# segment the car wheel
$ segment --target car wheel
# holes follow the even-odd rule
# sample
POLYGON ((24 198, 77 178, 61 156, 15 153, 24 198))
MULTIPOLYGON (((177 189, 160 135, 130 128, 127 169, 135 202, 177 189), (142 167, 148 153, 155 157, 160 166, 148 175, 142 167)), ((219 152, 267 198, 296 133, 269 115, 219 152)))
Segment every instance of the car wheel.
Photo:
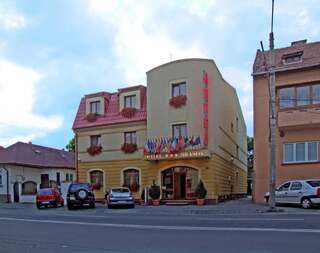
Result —
POLYGON ((107 208, 108 206, 108 209, 112 209, 114 207, 112 205, 108 204, 107 208))
POLYGON ((265 197, 266 204, 267 203, 269 203, 269 197, 265 197))
POLYGON ((56 208, 58 207, 58 204, 56 200, 54 203, 53 201, 53 207, 56 208))
POLYGON ((40 203, 36 203, 37 209, 40 209, 41 208, 41 204, 40 203))
POLYGON ((305 199, 302 199, 301 204, 304 209, 308 209, 311 208, 312 204, 311 200, 307 198, 303 198, 305 199))
POLYGON ((91 204, 90 202, 90 206, 89 204, 90 208, 95 208, 95 202, 92 202, 91 204))
POLYGON ((129 207, 131 208, 135 208, 135 204, 133 204, 129 207))

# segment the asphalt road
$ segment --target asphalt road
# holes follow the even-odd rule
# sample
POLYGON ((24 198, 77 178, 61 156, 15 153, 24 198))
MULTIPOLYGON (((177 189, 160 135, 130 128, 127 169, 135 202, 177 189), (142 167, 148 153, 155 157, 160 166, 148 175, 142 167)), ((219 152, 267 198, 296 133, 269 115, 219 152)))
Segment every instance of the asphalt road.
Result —
MULTIPOLYGON (((0 205, 0 253, 15 252, 110 252, 121 253, 128 252, 132 253, 141 252, 176 252, 191 253, 208 252, 213 253, 236 252, 253 253, 279 252, 283 253, 304 252, 319 252, 320 245, 319 241, 320 235, 320 214, 319 210, 304 212, 300 209, 294 209, 289 212, 276 213, 242 212, 210 213, 210 207, 206 207, 207 212, 197 214, 185 212, 178 207, 144 208, 107 210, 104 206, 98 205, 96 209, 85 209, 73 211, 69 211, 64 208, 37 210, 34 206, 24 205, 12 207, 5 205, 0 205)), ((198 210, 196 206, 191 210, 198 210)), ((220 208, 226 208, 223 204, 220 208)), ((241 209, 246 208, 242 204, 241 209)))

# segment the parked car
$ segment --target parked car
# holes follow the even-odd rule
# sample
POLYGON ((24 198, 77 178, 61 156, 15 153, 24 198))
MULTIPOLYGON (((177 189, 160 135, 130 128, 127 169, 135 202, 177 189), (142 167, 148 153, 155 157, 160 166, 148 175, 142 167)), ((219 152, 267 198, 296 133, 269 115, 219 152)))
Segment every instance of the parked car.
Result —
MULTIPOLYGON (((295 180, 289 181, 284 183, 276 189, 275 195, 277 196, 275 200, 277 204, 295 204, 300 205, 304 208, 307 209, 311 207, 316 205, 320 205, 320 180, 313 180, 295 180)), ((267 203, 270 195, 268 191, 264 196, 267 203)))
POLYGON ((117 206, 127 206, 133 208, 135 207, 135 204, 134 199, 131 192, 129 188, 123 187, 116 187, 111 189, 109 193, 108 191, 105 197, 108 208, 111 208, 117 206))
POLYGON ((39 190, 36 196, 36 205, 39 210, 42 206, 48 207, 49 206, 55 207, 58 207, 58 205, 63 206, 64 204, 64 200, 60 193, 58 189, 54 188, 45 188, 39 190))
POLYGON ((89 205, 89 207, 94 208, 95 208, 95 198, 92 187, 90 184, 86 183, 71 183, 68 189, 67 196, 67 206, 69 210, 73 209, 77 206, 80 207, 85 205, 89 205))

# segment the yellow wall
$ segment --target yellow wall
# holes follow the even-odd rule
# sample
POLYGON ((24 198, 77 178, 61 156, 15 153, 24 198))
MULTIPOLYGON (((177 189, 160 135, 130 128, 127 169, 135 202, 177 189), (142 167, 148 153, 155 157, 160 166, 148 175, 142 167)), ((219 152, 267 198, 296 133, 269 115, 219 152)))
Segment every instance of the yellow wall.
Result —
MULTIPOLYGON (((196 159, 174 160, 162 160, 158 162, 153 162, 142 160, 143 159, 118 161, 117 160, 111 161, 81 162, 79 164, 79 181, 84 182, 89 182, 89 171, 96 169, 104 171, 104 185, 100 190, 95 192, 96 198, 99 199, 104 197, 104 193, 112 187, 122 186, 122 171, 126 168, 136 168, 140 170, 140 191, 146 186, 150 186, 154 179, 159 186, 161 183, 161 171, 165 169, 177 166, 188 166, 198 170, 199 172, 199 178, 203 181, 208 192, 207 199, 218 199, 218 196, 229 195, 231 194, 231 185, 233 194, 241 194, 246 193, 247 187, 247 174, 245 170, 239 168, 232 162, 228 161, 217 155, 213 155, 211 159, 196 159)), ((134 193, 135 198, 140 198, 140 193, 134 193)))

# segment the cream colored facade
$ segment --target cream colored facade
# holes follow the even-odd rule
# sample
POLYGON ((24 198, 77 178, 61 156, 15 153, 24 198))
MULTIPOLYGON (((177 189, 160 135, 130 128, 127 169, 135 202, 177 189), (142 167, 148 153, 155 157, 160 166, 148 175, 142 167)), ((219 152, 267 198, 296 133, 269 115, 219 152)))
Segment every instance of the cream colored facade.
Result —
MULTIPOLYGON (((134 194, 138 199, 142 188, 152 185, 153 180, 164 189, 163 172, 168 169, 180 167, 191 168, 203 182, 208 191, 207 198, 214 201, 234 194, 241 195, 246 193, 247 155, 246 128, 241 109, 235 89, 224 80, 213 60, 205 59, 186 59, 172 62, 159 66, 147 72, 147 117, 139 122, 112 124, 82 128, 74 128, 76 136, 78 163, 77 170, 79 181, 90 181, 90 171, 97 170, 103 172, 103 187, 95 193, 100 199, 110 187, 121 186, 123 182, 123 171, 130 168, 138 169, 139 173, 139 191, 134 194), (161 160, 153 159, 147 159, 143 152, 146 140, 172 137, 172 124, 186 124, 188 136, 204 136, 203 115, 203 78, 204 70, 208 75, 209 98, 208 103, 208 145, 199 149, 209 155, 205 157, 199 157, 169 158, 161 160), (169 101, 172 96, 172 83, 186 82, 186 105, 179 108, 170 107, 169 101), (123 153, 120 148, 124 141, 124 132, 136 131, 138 150, 131 154, 123 153), (102 153, 93 157, 86 152, 90 144, 90 137, 94 135, 101 135, 102 153)), ((128 91, 129 95, 136 94, 138 102, 137 109, 141 109, 141 90, 128 91)), ((119 98, 119 114, 123 107, 124 95, 120 93, 119 98)), ((179 178, 180 187, 185 187, 179 178)), ((187 151, 191 155, 192 151, 187 151)))

